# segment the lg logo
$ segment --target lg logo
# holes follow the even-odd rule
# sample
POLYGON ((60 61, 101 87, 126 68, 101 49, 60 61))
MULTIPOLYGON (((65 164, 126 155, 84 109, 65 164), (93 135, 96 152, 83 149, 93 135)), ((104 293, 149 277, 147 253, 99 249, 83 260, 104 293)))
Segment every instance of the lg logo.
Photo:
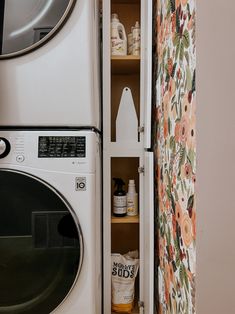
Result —
POLYGON ((86 177, 76 177, 75 180, 75 190, 78 191, 86 191, 86 177))

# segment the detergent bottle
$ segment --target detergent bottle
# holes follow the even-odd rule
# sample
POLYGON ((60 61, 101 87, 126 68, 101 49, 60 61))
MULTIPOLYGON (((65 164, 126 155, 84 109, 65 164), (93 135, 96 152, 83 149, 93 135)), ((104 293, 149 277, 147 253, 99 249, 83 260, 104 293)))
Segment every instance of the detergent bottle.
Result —
POLYGON ((123 55, 123 56, 127 55, 127 38, 124 26, 120 22, 116 13, 113 13, 111 19, 111 55, 123 55))
POLYGON ((136 21, 136 23, 134 27, 132 32, 133 36, 133 55, 140 56, 140 40, 141 34, 140 25, 138 21, 136 21))

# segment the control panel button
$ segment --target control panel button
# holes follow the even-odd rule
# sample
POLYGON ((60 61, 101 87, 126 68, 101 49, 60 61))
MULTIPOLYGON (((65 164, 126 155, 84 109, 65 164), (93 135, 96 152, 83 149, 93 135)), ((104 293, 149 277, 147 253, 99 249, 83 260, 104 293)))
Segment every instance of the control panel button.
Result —
POLYGON ((24 155, 19 155, 16 157, 16 161, 20 163, 22 163, 25 159, 24 155))
POLYGON ((3 138, 0 137, 0 158, 4 158, 5 157, 9 154, 11 146, 10 147, 10 143, 7 139, 3 138))

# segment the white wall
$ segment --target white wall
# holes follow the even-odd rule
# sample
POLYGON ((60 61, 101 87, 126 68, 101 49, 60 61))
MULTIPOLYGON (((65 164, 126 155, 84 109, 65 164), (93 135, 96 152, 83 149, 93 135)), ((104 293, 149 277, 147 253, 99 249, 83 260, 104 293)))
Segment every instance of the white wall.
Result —
POLYGON ((197 175, 197 292, 197 314, 230 314, 235 313, 235 291, 234 287, 235 281, 235 77, 235 34, 235 20, 234 16, 235 10, 235 0, 229 0, 224 1, 218 0, 197 0, 197 7, 197 130, 197 154, 198 158, 197 175))

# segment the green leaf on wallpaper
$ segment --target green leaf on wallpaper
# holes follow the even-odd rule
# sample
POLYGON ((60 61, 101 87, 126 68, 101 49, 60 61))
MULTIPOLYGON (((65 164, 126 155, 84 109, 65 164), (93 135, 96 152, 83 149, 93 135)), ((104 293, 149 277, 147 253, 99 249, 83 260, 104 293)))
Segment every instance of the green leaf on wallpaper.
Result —
POLYGON ((186 68, 186 87, 188 91, 190 91, 192 86, 192 78, 191 71, 188 65, 186 68))
POLYGON ((188 153, 188 157, 191 164, 192 168, 194 168, 195 157, 195 153, 194 150, 190 149, 188 153))
POLYGON ((168 47, 167 50, 167 60, 171 59, 170 58, 170 47, 168 47))
POLYGON ((190 44, 190 37, 189 33, 187 29, 186 28, 183 34, 182 40, 184 44, 184 46, 185 48, 189 48, 190 44))
POLYGON ((178 117, 181 122, 182 114, 182 105, 180 101, 179 108, 179 113, 178 117))
POLYGON ((165 15, 169 16, 171 12, 171 1, 169 0, 168 1, 166 8, 167 6, 167 14, 165 15))
POLYGON ((180 255, 178 254, 176 254, 176 259, 175 262, 178 269, 179 267, 181 262, 180 257, 180 255))
POLYGON ((164 224, 167 224, 167 218, 165 212, 163 215, 163 220, 164 224))
POLYGON ((176 33, 174 38, 173 43, 174 46, 178 46, 180 43, 180 37, 179 33, 176 33))
POLYGON ((179 270, 179 275, 181 284, 183 287, 184 281, 184 265, 181 263, 179 270))
POLYGON ((167 72, 165 81, 168 83, 170 80, 170 76, 168 72, 167 72))
POLYGON ((174 136, 171 136, 170 139, 170 148, 172 151, 176 151, 175 150, 176 145, 174 136))
POLYGON ((178 237, 174 238, 174 247, 177 255, 179 252, 179 248, 177 238, 178 237))
POLYGON ((183 146, 181 146, 179 154, 179 167, 180 169, 183 164, 184 164, 186 156, 186 148, 183 146))
POLYGON ((178 194, 176 189, 174 189, 175 200, 178 201, 179 199, 178 194))
POLYGON ((179 54, 179 58, 181 62, 183 61, 184 57, 184 43, 185 42, 181 41, 179 54))
POLYGON ((189 55, 188 51, 185 51, 185 56, 187 63, 188 65, 189 63, 189 55))
POLYGON ((171 121, 169 116, 168 119, 168 132, 171 133, 171 121))
POLYGON ((165 228, 163 224, 160 228, 160 233, 161 237, 164 237, 165 232, 165 228))
POLYGON ((167 189, 166 191, 168 199, 171 200, 171 194, 170 189, 167 189))
POLYGON ((189 281, 185 266, 184 267, 184 279, 187 291, 189 291, 189 281))
POLYGON ((173 66, 172 73, 171 74, 172 78, 174 78, 176 70, 177 65, 176 61, 173 66))
POLYGON ((180 31, 180 21, 179 10, 176 10, 176 32, 179 33, 180 31))
POLYGON ((189 3, 187 3, 187 9, 189 16, 189 20, 191 18, 190 7, 189 3))
POLYGON ((165 67, 164 71, 165 70, 167 76, 168 72, 168 64, 166 62, 164 69, 165 67))
POLYGON ((166 48, 164 48, 163 53, 162 59, 164 60, 166 52, 166 48))
POLYGON ((175 60, 177 61, 178 59, 180 48, 180 41, 176 46, 175 60))
POLYGON ((191 195, 188 200, 187 207, 187 211, 191 211, 194 205, 194 195, 191 195))

